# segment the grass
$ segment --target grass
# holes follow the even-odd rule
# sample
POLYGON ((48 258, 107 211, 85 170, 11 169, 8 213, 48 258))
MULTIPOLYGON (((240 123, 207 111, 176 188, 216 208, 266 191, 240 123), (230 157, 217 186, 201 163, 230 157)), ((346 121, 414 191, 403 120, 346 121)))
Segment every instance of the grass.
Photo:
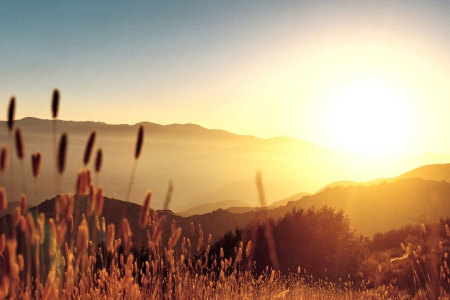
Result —
MULTIPOLYGON (((18 207, 13 217, 6 217, 1 225, 4 232, 0 237, 0 299, 214 299, 411 299, 411 295, 390 285, 382 285, 378 282, 382 272, 381 267, 375 283, 368 281, 356 282, 350 276, 335 282, 315 279, 299 266, 298 271, 283 276, 278 270, 268 268, 261 274, 256 274, 251 266, 247 267, 247 259, 253 251, 251 243, 240 243, 232 257, 225 257, 222 250, 217 257, 210 256, 211 238, 204 239, 203 228, 192 225, 192 233, 186 237, 172 220, 170 239, 166 242, 161 239, 164 222, 170 222, 165 215, 160 217, 156 211, 151 209, 151 191, 145 196, 139 220, 140 229, 147 232, 147 237, 140 249, 134 240, 128 220, 124 217, 131 186, 127 189, 124 211, 120 224, 109 223, 102 215, 104 188, 96 185, 87 166, 96 135, 94 130, 88 141, 83 160, 84 168, 78 172, 76 194, 58 195, 56 203, 56 214, 53 219, 34 209, 25 211, 26 199, 22 199, 22 207, 18 207), (192 242, 188 236, 198 239, 192 242)), ((410 264, 419 292, 414 295, 415 299, 448 299, 449 273, 447 253, 435 246, 433 230, 424 228, 427 249, 419 250, 412 245, 405 246, 405 256, 392 260, 391 265, 410 264)), ((60 92, 53 93, 52 115, 55 120, 53 128, 55 155, 55 191, 59 190, 60 180, 64 171, 67 135, 62 134, 58 150, 56 146, 56 121, 60 92)), ((266 223, 265 235, 270 245, 270 258, 275 267, 278 261, 275 247, 270 226, 266 223)), ((143 127, 139 127, 135 156, 130 182, 132 182, 140 152, 143 145, 143 127)), ((18 156, 23 167, 24 145, 20 129, 16 129, 16 144, 18 156)), ((41 153, 32 154, 33 175, 37 181, 40 171, 41 153)), ((1 156, 1 172, 6 171, 6 156, 10 155, 10 172, 13 173, 12 155, 3 145, 1 156)), ((8 130, 13 131, 15 99, 12 98, 9 109, 8 130)), ((265 203, 261 177, 257 175, 257 185, 262 205, 265 203)), ((3 186, 0 190, 0 209, 5 210, 7 202, 3 186)), ((101 150, 98 150, 95 166, 96 179, 101 168, 101 150)), ((173 186, 170 182, 164 208, 168 207, 173 186)), ((446 232, 450 237, 449 228, 445 226, 446 232)))

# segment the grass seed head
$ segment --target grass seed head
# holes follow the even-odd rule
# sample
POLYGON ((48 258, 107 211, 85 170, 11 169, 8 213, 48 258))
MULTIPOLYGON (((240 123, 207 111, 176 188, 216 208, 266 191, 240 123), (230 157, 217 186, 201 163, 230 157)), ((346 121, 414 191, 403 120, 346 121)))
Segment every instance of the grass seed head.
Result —
POLYGON ((102 232, 105 232, 106 230, 106 226, 105 219, 106 218, 102 217, 102 222, 101 226, 102 232))
POLYGON ((426 233, 426 228, 424 223, 422 223, 421 226, 422 231, 425 235, 426 233))
POLYGON ((87 192, 91 183, 91 181, 90 170, 86 169, 81 169, 78 173, 76 186, 77 194, 82 196, 86 195, 87 192))
POLYGON ((100 229, 100 225, 99 220, 97 215, 95 215, 95 223, 96 229, 99 233, 100 229))
POLYGON ((91 216, 95 209, 96 197, 95 186, 91 183, 89 186, 89 198, 88 196, 89 202, 87 206, 87 215, 90 216, 91 216))
POLYGON ((40 244, 41 244, 44 242, 45 236, 45 232, 44 228, 45 222, 45 215, 42 211, 37 219, 37 220, 39 232, 39 236, 38 236, 40 244))
POLYGON ((16 227, 18 226, 20 222, 21 212, 21 208, 20 206, 16 206, 14 211, 13 218, 13 226, 16 227))
POLYGON ((97 213, 97 215, 101 215, 102 213, 104 202, 104 189, 102 185, 101 184, 98 188, 96 196, 95 207, 95 209, 97 213))
POLYGON ((59 145, 58 156, 58 170, 61 175, 64 171, 66 159, 67 145, 67 135, 65 132, 61 137, 59 145))
POLYGON ((107 251, 111 252, 114 248, 115 229, 115 226, 112 222, 109 226, 108 224, 108 232, 107 247, 107 251))
POLYGON ((61 224, 56 225, 56 237, 58 245, 61 246, 63 243, 64 242, 67 231, 67 224, 66 222, 62 222, 61 224))
POLYGON ((60 200, 61 198, 61 209, 63 214, 64 220, 68 220, 72 217, 73 213, 74 205, 74 198, 72 194, 62 194, 60 200))
POLYGON ((164 224, 166 219, 166 215, 162 215, 161 219, 160 217, 155 227, 155 231, 154 233, 152 242, 156 245, 159 241, 161 239, 163 227, 164 224))
POLYGON ((141 207, 139 218, 139 225, 141 228, 145 228, 147 224, 147 216, 149 213, 150 206, 152 198, 152 191, 148 191, 145 198, 142 206, 141 207))
POLYGON ((23 159, 23 158, 25 154, 24 145, 23 136, 21 128, 16 128, 15 135, 15 139, 16 145, 17 155, 19 159, 23 159))
POLYGON ((4 275, 7 275, 3 279, 15 280, 18 275, 19 271, 19 266, 17 263, 17 256, 16 252, 17 246, 17 240, 15 239, 10 239, 12 240, 7 240, 6 243, 5 250, 3 254, 5 264, 4 265, 4 275))
POLYGON ((31 213, 29 211, 26 215, 26 225, 25 234, 27 238, 30 242, 31 244, 35 244, 36 230, 35 222, 33 217, 31 213))
POLYGON ((102 150, 100 147, 97 151, 95 165, 95 170, 98 174, 100 172, 102 163, 102 150))
POLYGON ((181 235, 182 230, 179 226, 174 232, 170 238, 169 241, 169 249, 170 249, 174 248, 178 241, 181 235))
POLYGON ((133 235, 128 221, 127 218, 124 218, 122 222, 122 227, 124 238, 124 254, 127 255, 130 253, 133 243, 132 239, 133 235))
POLYGON ((6 192, 4 188, 5 187, 0 187, 0 212, 5 211, 7 208, 7 201, 6 192))
POLYGON ((23 271, 25 265, 24 260, 24 258, 22 254, 18 254, 17 257, 17 262, 19 267, 19 271, 23 271))
POLYGON ((84 219, 78 227, 77 240, 77 249, 79 253, 79 254, 83 254, 86 249, 87 249, 89 241, 89 232, 86 221, 84 219))
POLYGON ((143 125, 140 125, 138 133, 136 145, 135 152, 135 159, 138 159, 140 155, 142 149, 144 134, 144 130, 143 125))
POLYGON ((13 129, 14 118, 15 108, 15 96, 11 97, 8 110, 8 120, 7 124, 8 126, 8 130, 11 132, 13 129))
POLYGON ((124 236, 125 240, 126 239, 132 236, 132 232, 127 218, 124 218, 122 221, 122 228, 124 236))
POLYGON ((33 175, 35 178, 40 174, 41 168, 41 154, 40 152, 36 152, 38 153, 32 155, 31 160, 32 158, 32 167, 33 175))
POLYGON ((0 157, 0 171, 3 172, 5 171, 7 164, 8 153, 7 148, 4 144, 1 148, 0 157))
POLYGON ((83 159, 83 162, 85 166, 89 163, 90 158, 93 147, 95 140, 96 136, 96 132, 94 129, 91 134, 86 145, 85 151, 83 159))
POLYGON ((251 239, 247 244, 246 249, 246 257, 249 257, 252 245, 251 239))
POLYGON ((54 89, 52 97, 52 107, 51 105, 52 111, 52 115, 53 119, 56 119, 57 117, 59 107, 59 103, 60 93, 58 89, 54 89))
POLYGON ((74 222, 73 215, 70 215, 69 219, 68 217, 68 225, 71 233, 73 232, 74 224, 74 222))
POLYGON ((27 208, 27 199, 26 194, 22 194, 20 195, 21 201, 21 210, 24 214, 26 212, 27 208))
POLYGON ((19 222, 20 230, 23 232, 25 232, 26 228, 26 220, 23 214, 22 216, 21 214, 19 222))

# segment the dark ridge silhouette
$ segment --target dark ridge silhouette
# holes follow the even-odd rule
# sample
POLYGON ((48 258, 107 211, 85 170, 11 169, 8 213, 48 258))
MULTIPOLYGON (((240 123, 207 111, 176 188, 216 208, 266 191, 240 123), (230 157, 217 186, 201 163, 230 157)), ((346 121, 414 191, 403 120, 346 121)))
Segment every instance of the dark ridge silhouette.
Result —
MULTIPOLYGON (((213 242, 229 231, 238 227, 242 228, 256 220, 261 220, 261 209, 267 210, 267 217, 278 218, 283 216, 294 208, 299 209, 319 208, 325 206, 343 210, 350 220, 350 226, 359 234, 370 236, 377 232, 382 232, 415 223, 410 218, 419 218, 425 214, 426 222, 437 222, 441 217, 446 218, 450 213, 450 184, 446 182, 420 179, 421 178, 409 178, 370 186, 356 186, 328 188, 322 192, 312 195, 303 196, 300 200, 290 201, 285 205, 275 208, 255 208, 241 211, 232 209, 226 210, 218 209, 208 213, 184 217, 169 211, 156 210, 159 215, 167 215, 163 238, 163 244, 168 242, 172 220, 176 220, 177 226, 182 227, 182 236, 189 237, 194 244, 198 240, 198 235, 190 236, 190 225, 193 221, 197 234, 197 227, 200 223, 206 237, 211 233, 213 242)), ((117 230, 122 223, 117 217, 121 215, 124 201, 105 197, 103 213, 107 224, 115 223, 117 230)), ((130 202, 127 206, 127 211, 125 217, 129 220, 132 231, 138 241, 146 239, 146 230, 139 229, 138 218, 141 206, 130 202)), ((55 203, 55 198, 45 201, 39 205, 39 210, 45 213, 47 218, 54 217, 55 203)), ((14 205, 8 205, 9 212, 14 212, 14 205)), ((85 196, 82 201, 87 201, 85 196)))

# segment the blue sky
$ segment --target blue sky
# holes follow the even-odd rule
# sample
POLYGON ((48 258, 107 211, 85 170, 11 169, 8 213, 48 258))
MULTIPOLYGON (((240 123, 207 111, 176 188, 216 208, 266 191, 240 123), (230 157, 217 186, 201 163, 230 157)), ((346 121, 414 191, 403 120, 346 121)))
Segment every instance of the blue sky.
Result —
POLYGON ((327 109, 338 100, 330 99, 328 88, 334 84, 342 86, 341 78, 356 78, 377 73, 387 82, 395 82, 405 94, 407 109, 411 110, 409 136, 414 129, 423 142, 431 147, 420 151, 450 152, 450 144, 437 136, 430 137, 432 131, 450 125, 443 111, 450 111, 449 92, 446 88, 450 74, 450 3, 444 1, 127 1, 1 1, 0 6, 0 71, 2 106, 5 112, 10 96, 15 95, 17 99, 17 117, 35 116, 41 118, 50 118, 50 98, 53 88, 60 88, 62 97, 60 118, 68 120, 86 120, 133 124, 144 120, 162 124, 179 123, 196 123, 209 128, 219 128, 237 133, 268 137, 287 135, 335 148, 343 146, 329 138, 333 133, 327 129, 327 109), (417 133, 417 128, 427 129, 417 133))

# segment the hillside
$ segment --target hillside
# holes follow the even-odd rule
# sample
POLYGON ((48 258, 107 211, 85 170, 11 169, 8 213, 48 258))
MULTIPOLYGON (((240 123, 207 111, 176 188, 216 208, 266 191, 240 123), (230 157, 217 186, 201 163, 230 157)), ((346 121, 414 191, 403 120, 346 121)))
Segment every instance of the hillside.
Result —
POLYGON ((371 186, 354 186, 329 188, 317 194, 303 197, 300 201, 291 202, 276 214, 281 215, 284 211, 294 208, 306 208, 312 206, 320 207, 326 205, 344 210, 351 220, 351 226, 364 235, 371 235, 376 232, 381 232, 402 226, 411 222, 408 218, 414 218, 418 219, 425 213, 427 221, 437 221, 441 216, 446 217, 450 214, 450 184, 446 182, 427 180, 416 178, 408 178, 390 182, 384 182, 380 184, 371 186))
POLYGON ((411 178, 420 178, 430 180, 443 181, 450 182, 450 164, 434 164, 430 165, 426 165, 416 168, 401 175, 395 178, 398 179, 411 178))
POLYGON ((217 202, 204 204, 196 206, 184 211, 183 211, 176 214, 185 217, 193 215, 198 215, 205 214, 211 212, 215 210, 222 209, 227 210, 228 208, 235 207, 250 207, 252 206, 248 203, 243 201, 235 200, 224 200, 226 201, 221 201, 217 202))
POLYGON ((299 193, 287 198, 274 202, 267 207, 271 208, 275 208, 286 205, 291 201, 293 201, 300 200, 302 197, 310 195, 309 193, 299 193))
POLYGON ((338 181, 327 185, 318 191, 321 192, 329 188, 337 187, 358 186, 368 186, 377 185, 383 182, 392 182, 400 179, 413 178, 419 178, 428 180, 443 181, 450 182, 450 164, 432 164, 430 165, 425 165, 406 172, 398 176, 391 178, 381 178, 369 181, 364 182, 352 181, 338 181))
MULTIPOLYGON (((172 219, 176 221, 177 227, 182 227, 182 237, 190 238, 194 247, 196 247, 198 238, 198 225, 200 224, 204 232, 205 240, 210 233, 214 241, 224 235, 226 231, 233 230, 237 227, 245 227, 253 215, 234 214, 224 210, 220 209, 210 213, 185 217, 180 216, 173 213, 169 210, 165 211, 161 210, 157 210, 159 217, 166 214, 167 218, 164 228, 162 239, 165 246, 168 241, 171 230, 172 219), (195 233, 192 237, 190 233, 190 225, 192 221, 195 227, 195 233)), ((133 203, 125 203, 124 201, 110 198, 104 198, 104 208, 102 216, 105 218, 106 224, 115 223, 116 235, 119 234, 123 212, 126 211, 124 217, 128 219, 132 231, 136 242, 146 240, 147 231, 138 227, 138 222, 141 205, 133 203)), ((38 206, 39 212, 43 212, 47 218, 55 218, 55 206, 56 200, 53 198, 43 202, 38 206)), ((80 223, 81 212, 85 212, 86 207, 87 197, 81 197, 76 199, 75 204, 74 213, 75 225, 80 223)), ((0 218, 0 233, 10 231, 11 227, 11 214, 0 218)), ((91 239, 100 238, 98 233, 94 233, 95 226, 92 225, 94 221, 94 216, 87 218, 89 224, 91 239)), ((13 211, 15 206, 11 206, 13 211)), ((34 207, 30 209, 34 211, 34 207)))
MULTIPOLYGON (((416 178, 407 179, 400 179, 394 182, 384 182, 380 184, 371 186, 354 186, 329 188, 322 192, 312 195, 303 196, 300 200, 287 202, 289 204, 275 208, 266 208, 270 217, 277 218, 281 217, 294 208, 300 209, 314 207, 319 208, 325 205, 343 210, 350 218, 352 227, 359 234, 371 236, 376 232, 382 232, 411 223, 409 218, 418 219, 424 214, 427 221, 435 221, 442 217, 450 216, 450 184, 446 182, 427 180, 416 178)), ((182 235, 190 238, 196 241, 198 237, 190 236, 190 223, 194 223, 196 229, 200 223, 205 235, 212 234, 214 240, 220 238, 224 233, 237 227, 244 227, 249 223, 261 216, 259 208, 241 208, 240 212, 237 207, 229 210, 220 209, 204 214, 185 217, 174 214, 169 211, 157 211, 160 215, 165 214, 169 216, 165 232, 169 232, 172 219, 182 228, 182 235)), ((121 216, 124 208, 124 202, 120 200, 105 198, 104 216, 108 224, 112 222, 117 223, 121 216)), ((140 209, 140 205, 128 202, 125 216, 129 221, 137 241, 146 238, 146 231, 138 228, 137 223, 140 209)), ((54 217, 55 199, 45 201, 39 206, 39 210, 45 213, 47 217, 54 217)), ((116 231, 120 225, 116 224, 116 231)), ((5 230, 2 225, 1 231, 5 230)), ((165 233, 164 239, 168 238, 165 233)), ((76 203, 83 203, 81 200, 76 203)))
MULTIPOLYGON (((363 160, 344 152, 327 150, 307 142, 288 137, 279 137, 268 139, 239 135, 220 130, 207 129, 195 124, 181 124, 163 125, 147 122, 131 125, 113 125, 97 122, 79 122, 58 120, 56 124, 57 142, 63 132, 68 134, 67 166, 59 188, 55 188, 54 179, 52 121, 33 118, 25 118, 15 122, 16 126, 21 127, 24 135, 25 155, 24 161, 20 164, 15 158, 12 165, 18 171, 14 172, 16 189, 23 187, 34 187, 36 181, 32 178, 29 156, 40 150, 42 154, 42 171, 36 183, 38 188, 40 199, 49 199, 62 192, 73 192, 78 170, 83 167, 82 157, 87 140, 92 130, 97 130, 97 138, 94 145, 94 150, 101 147, 103 152, 103 164, 101 173, 94 177, 95 183, 105 186, 105 193, 109 198, 124 199, 126 193, 134 159, 134 149, 138 125, 142 124, 145 129, 144 147, 138 162, 129 202, 140 203, 148 188, 154 191, 153 206, 161 209, 169 180, 174 181, 174 191, 171 207, 176 213, 199 205, 227 200, 237 200, 246 202, 252 205, 259 205, 254 183, 255 172, 260 169, 263 174, 267 203, 284 199, 299 192, 314 192, 329 183, 348 178, 360 181, 399 173, 418 166, 411 160, 406 164, 395 165, 363 160)), ((9 146, 9 136, 5 129, 0 134, 0 142, 9 146)), ((6 186, 8 199, 14 199, 21 190, 12 191, 6 186)), ((428 163, 435 163, 442 160, 441 156, 430 156, 428 163)), ((28 188, 28 199, 34 199, 34 188, 28 188)), ((10 171, 4 172, 4 182, 10 182, 10 171)), ((5 121, 0 121, 0 127, 6 128, 5 121)), ((11 156, 16 157, 13 150, 11 156)))

